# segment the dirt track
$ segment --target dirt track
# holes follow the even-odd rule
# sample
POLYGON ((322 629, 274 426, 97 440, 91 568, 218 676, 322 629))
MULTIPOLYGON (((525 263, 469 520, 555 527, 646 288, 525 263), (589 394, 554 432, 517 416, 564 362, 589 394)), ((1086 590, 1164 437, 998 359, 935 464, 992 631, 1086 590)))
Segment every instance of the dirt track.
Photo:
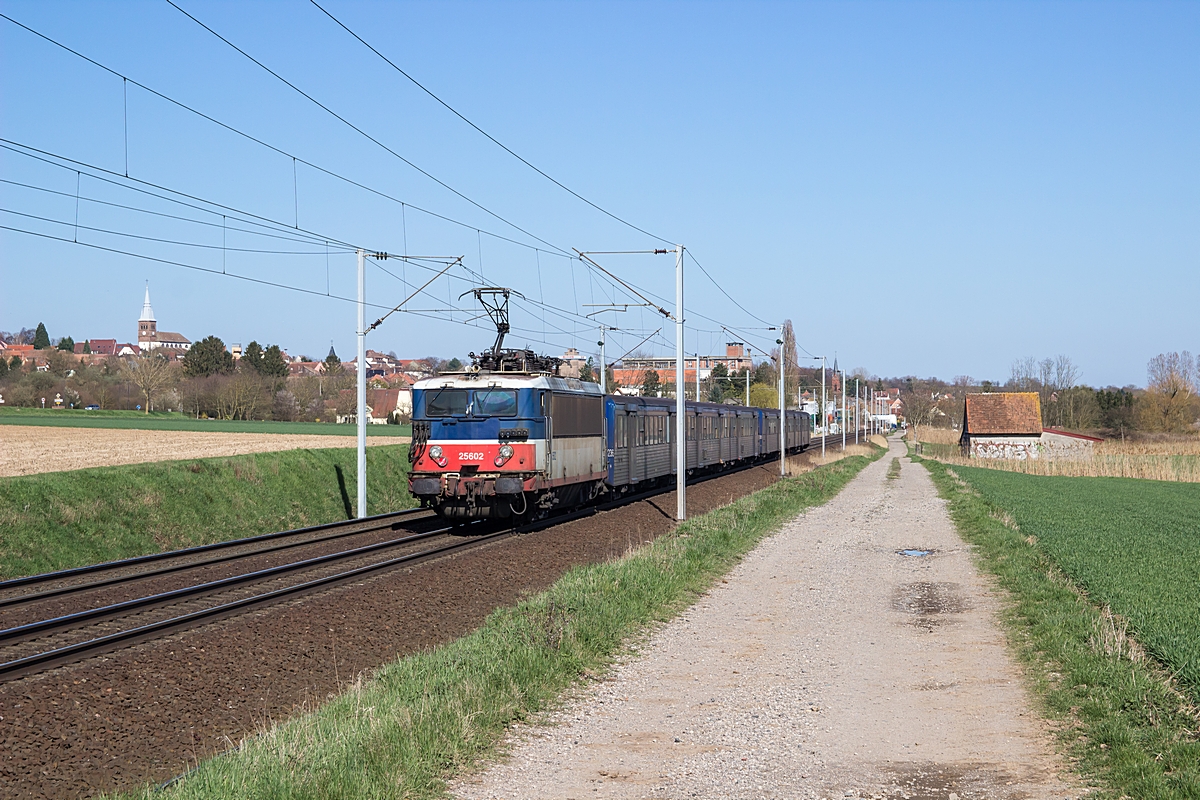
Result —
MULTIPOLYGON (((0 477, 4 477, 125 464, 196 458, 218 457, 279 450, 354 447, 354 437, 327 435, 256 434, 212 432, 130 430, 2 425, 0 429, 0 477)), ((368 437, 368 446, 406 444, 408 437, 368 437)))
POLYGON ((896 440, 889 456, 871 465, 827 505, 809 510, 766 541, 681 617, 657 630, 640 654, 550 718, 551 726, 518 727, 511 740, 511 758, 457 784, 456 796, 476 800, 537 797, 674 798, 911 798, 915 800, 1053 800, 1079 796, 1078 789, 1063 781, 1068 765, 1054 756, 1052 740, 1037 717, 997 621, 1003 599, 975 567, 925 469, 904 459, 898 479, 885 477, 893 457, 904 457, 904 447, 896 440))

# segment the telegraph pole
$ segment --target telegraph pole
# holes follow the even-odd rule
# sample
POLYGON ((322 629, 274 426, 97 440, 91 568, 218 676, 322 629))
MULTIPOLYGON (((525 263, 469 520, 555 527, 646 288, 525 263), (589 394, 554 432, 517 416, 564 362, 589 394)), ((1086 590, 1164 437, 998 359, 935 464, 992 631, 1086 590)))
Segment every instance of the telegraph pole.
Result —
POLYGON ((676 428, 677 462, 677 520, 682 521, 686 519, 686 470, 687 466, 686 427, 686 410, 684 370, 684 302, 683 245, 676 245, 676 306, 675 311, 676 325, 676 428))
POLYGON ((366 354, 365 341, 366 333, 365 310, 365 251, 360 248, 357 252, 357 322, 357 428, 357 517, 361 519, 367 516, 366 462, 366 354))
POLYGON ((861 414, 860 385, 859 379, 856 379, 856 424, 855 428, 856 432, 855 439, 855 444, 859 444, 859 431, 862 426, 861 414))

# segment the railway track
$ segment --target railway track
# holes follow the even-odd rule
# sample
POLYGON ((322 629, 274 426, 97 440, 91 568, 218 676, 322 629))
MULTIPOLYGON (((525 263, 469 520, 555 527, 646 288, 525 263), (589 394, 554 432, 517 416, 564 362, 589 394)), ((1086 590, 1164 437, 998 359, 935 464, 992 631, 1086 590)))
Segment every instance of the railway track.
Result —
MULTIPOLYGON (((0 681, 16 679, 308 594, 515 535, 538 530, 650 498, 673 489, 667 485, 516 527, 483 521, 465 525, 447 525, 429 511, 417 509, 173 551, 0 582, 0 681)), ((690 479, 692 484, 765 464, 762 460, 731 470, 690 479)), ((840 445, 841 435, 826 437, 826 447, 840 445)), ((807 449, 821 446, 818 438, 807 449)))

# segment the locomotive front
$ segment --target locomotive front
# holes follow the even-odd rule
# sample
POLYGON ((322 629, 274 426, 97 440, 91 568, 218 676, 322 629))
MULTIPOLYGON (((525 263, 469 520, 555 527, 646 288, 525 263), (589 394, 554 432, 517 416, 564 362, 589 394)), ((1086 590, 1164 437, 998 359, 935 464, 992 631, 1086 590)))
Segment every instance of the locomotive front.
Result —
POLYGON ((532 517, 561 504, 590 500, 602 490, 604 475, 601 400, 598 385, 544 374, 517 374, 476 370, 418 381, 414 387, 413 437, 410 452, 410 491, 426 507, 431 507, 446 519, 462 521, 489 518, 532 517), (575 430, 552 431, 556 413, 562 417, 565 409, 572 412, 562 424, 578 426, 578 411, 595 418, 593 436, 565 439, 560 434, 583 433, 575 430), (590 403, 586 409, 576 408, 579 402, 590 403), (557 441, 559 453, 551 447, 557 441))

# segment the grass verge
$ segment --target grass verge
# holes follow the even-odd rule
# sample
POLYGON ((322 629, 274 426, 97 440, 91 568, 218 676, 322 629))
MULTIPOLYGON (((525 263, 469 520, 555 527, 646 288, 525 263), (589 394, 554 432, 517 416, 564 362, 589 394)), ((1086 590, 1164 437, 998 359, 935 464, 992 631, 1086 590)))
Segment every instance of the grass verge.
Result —
MULTIPOLYGON (((259 433, 356 436, 355 425, 312 422, 286 422, 274 421, 197 419, 173 412, 152 412, 148 414, 134 411, 107 410, 0 408, 0 425, 16 425, 118 429, 239 433, 259 433)), ((367 433, 371 436, 411 436, 411 425, 367 425, 367 433)))
MULTIPOLYGON (((1200 798, 1200 741, 1197 712, 1188 695, 1156 660, 1145 655, 1127 635, 1123 620, 1097 605, 1063 569, 1055 553, 1024 527, 1048 504, 1053 507, 1063 503, 1063 492, 1004 494, 1001 505, 975 487, 987 478, 957 467, 953 469, 935 461, 924 461, 963 538, 971 544, 980 563, 1013 598, 1005 616, 1015 650, 1025 664, 1031 684, 1048 716, 1056 722, 1057 736, 1082 773, 1100 786, 1099 797, 1128 797, 1150 799, 1200 798)), ((1014 474, 1011 478, 1034 482, 1048 479, 1014 474)))
POLYGON ((553 706, 569 686, 609 666, 628 640, 654 622, 665 621, 681 611, 765 537, 803 509, 827 501, 872 460, 859 455, 787 480, 685 523, 673 533, 616 561, 574 568, 543 593, 517 605, 495 611, 479 630, 446 646, 399 660, 358 681, 321 709, 278 726, 244 743, 240 750, 209 761, 158 796, 148 789, 142 796, 181 798, 428 798, 445 796, 445 781, 493 753, 508 725, 553 706))
MULTIPOLYGON (((349 448, 269 452, 233 457, 115 466, 0 479, 0 577, 7 578, 351 518, 356 489, 356 450, 349 448)), ((407 487, 407 444, 367 448, 369 513, 374 514, 413 506, 407 487)))

